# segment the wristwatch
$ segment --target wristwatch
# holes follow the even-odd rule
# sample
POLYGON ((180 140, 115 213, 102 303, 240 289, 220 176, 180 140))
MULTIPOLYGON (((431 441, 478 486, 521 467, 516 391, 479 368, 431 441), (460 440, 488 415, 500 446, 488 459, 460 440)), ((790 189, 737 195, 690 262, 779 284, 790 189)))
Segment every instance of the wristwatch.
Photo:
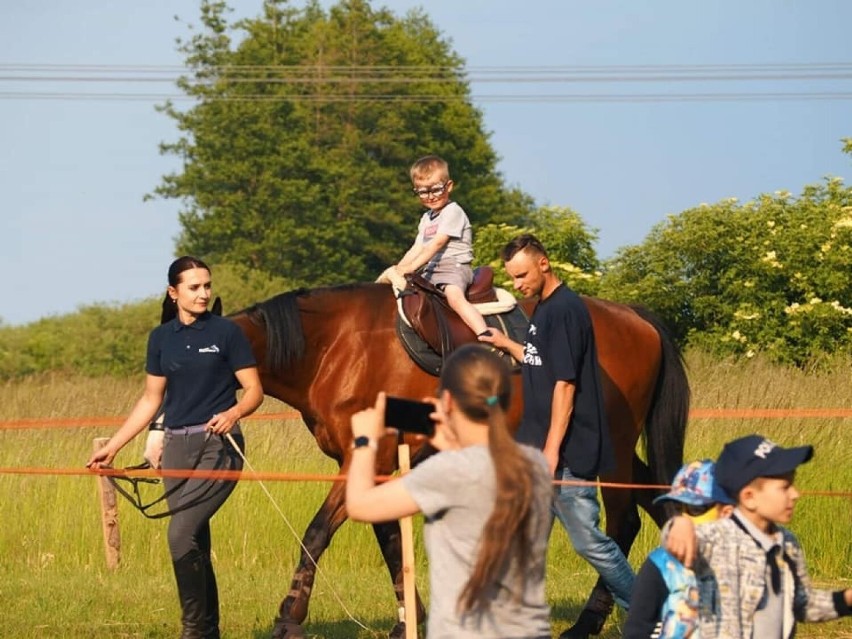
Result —
POLYGON ((355 437, 352 443, 352 448, 353 450, 364 447, 367 447, 375 451, 378 447, 376 442, 367 436, 363 435, 361 436, 355 437))

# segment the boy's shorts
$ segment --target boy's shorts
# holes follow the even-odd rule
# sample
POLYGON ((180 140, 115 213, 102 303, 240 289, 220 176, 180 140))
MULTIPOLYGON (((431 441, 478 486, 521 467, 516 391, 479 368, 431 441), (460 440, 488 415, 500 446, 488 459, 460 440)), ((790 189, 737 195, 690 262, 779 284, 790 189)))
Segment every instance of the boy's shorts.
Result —
POLYGON ((440 263, 433 268, 429 266, 423 271, 423 276, 433 284, 441 288, 447 285, 455 285, 465 292, 473 281, 473 271, 469 264, 446 264, 440 263))

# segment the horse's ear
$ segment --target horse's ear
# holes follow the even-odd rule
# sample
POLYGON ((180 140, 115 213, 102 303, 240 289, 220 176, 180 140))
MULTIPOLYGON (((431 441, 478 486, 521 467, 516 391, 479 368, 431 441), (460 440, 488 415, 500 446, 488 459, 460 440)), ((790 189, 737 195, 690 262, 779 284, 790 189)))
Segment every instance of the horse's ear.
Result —
POLYGON ((211 311, 212 314, 220 316, 222 315, 222 303, 221 298, 217 296, 212 306, 211 311))

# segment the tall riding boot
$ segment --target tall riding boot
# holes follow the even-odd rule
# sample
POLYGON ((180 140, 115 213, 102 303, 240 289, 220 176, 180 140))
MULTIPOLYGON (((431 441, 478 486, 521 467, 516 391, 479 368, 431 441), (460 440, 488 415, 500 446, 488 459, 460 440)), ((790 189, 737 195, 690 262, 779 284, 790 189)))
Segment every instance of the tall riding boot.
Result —
POLYGON ((202 635, 205 639, 220 639, 219 620, 219 603, 217 583, 210 556, 205 554, 203 558, 206 592, 206 607, 204 617, 204 629, 202 635))
POLYGON ((198 550, 193 550, 174 562, 173 562, 182 612, 182 633, 179 639, 204 639, 205 616, 207 612, 207 572, 205 567, 204 556, 198 550))

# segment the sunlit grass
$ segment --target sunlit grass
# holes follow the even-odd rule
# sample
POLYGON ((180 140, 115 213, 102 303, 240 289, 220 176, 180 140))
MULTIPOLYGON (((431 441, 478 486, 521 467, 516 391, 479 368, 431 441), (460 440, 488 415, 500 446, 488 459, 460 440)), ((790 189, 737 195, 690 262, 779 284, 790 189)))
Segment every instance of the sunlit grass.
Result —
MULTIPOLYGON (((95 479, 89 477, 0 475, 0 597, 4 602, 0 638, 169 638, 178 635, 179 610, 165 538, 166 520, 145 520, 125 501, 120 501, 121 565, 117 571, 106 570, 95 479)), ((288 591, 299 554, 298 540, 326 495, 329 483, 265 481, 268 497, 259 482, 243 481, 213 522, 213 546, 222 599, 223 632, 226 637, 268 638, 277 608, 288 591)), ((394 624, 396 613, 391 583, 369 525, 346 523, 322 559, 306 627, 310 636, 332 639, 381 636, 394 624), (370 629, 364 631, 348 617, 346 610, 370 629)), ((693 354, 689 359, 694 407, 850 407, 852 398, 848 369, 830 374, 806 374, 756 361, 734 366, 693 354)), ((785 445, 815 444, 815 460, 801 468, 796 481, 803 490, 852 492, 852 439, 850 419, 693 420, 688 430, 686 457, 715 457, 726 439, 758 431, 785 445)), ((141 380, 92 380, 47 376, 37 380, 0 386, 0 420, 46 417, 122 416, 129 410, 141 390, 141 380)), ((803 541, 813 579, 824 588, 852 587, 851 498, 806 496, 802 497, 791 527, 803 541)), ((245 423, 248 458, 256 471, 335 474, 337 465, 323 456, 300 421, 259 419, 245 423)), ((112 434, 114 427, 0 430, 0 467, 81 468, 92 448, 92 438, 112 434)), ((594 571, 574 554, 563 530, 556 527, 549 551, 547 594, 553 609, 555 637, 575 618, 595 580, 594 571)), ((852 637, 852 622, 799 626, 800 637, 852 637)), ((658 532, 647 519, 629 559, 637 567, 658 540, 658 532)), ((417 586, 428 599, 427 568, 417 519, 416 528, 417 586)), ((117 461, 119 467, 141 461, 142 439, 127 446, 117 461)), ((601 636, 607 639, 619 636, 617 614, 601 636)), ((261 412, 279 412, 287 408, 268 399, 261 412)))

